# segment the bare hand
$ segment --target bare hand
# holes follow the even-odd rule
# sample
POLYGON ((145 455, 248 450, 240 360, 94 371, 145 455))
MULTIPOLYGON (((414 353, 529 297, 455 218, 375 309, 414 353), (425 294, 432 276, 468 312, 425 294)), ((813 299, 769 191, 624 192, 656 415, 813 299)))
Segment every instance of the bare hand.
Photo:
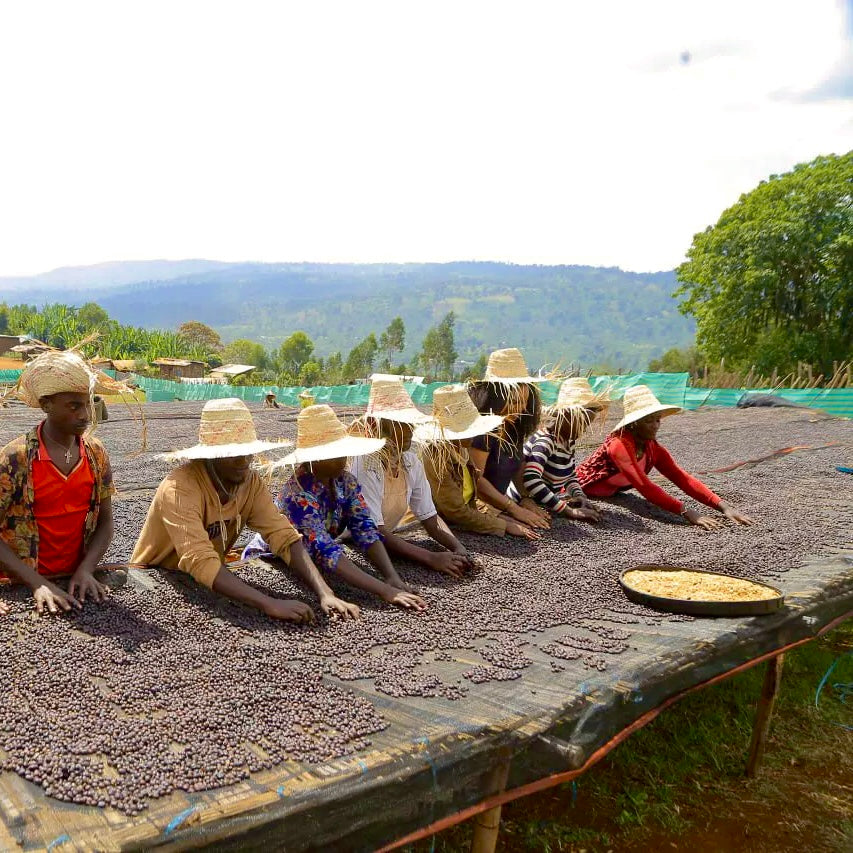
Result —
POLYGON ((450 552, 439 552, 432 555, 430 559, 429 566, 435 570, 451 576, 455 578, 462 578, 467 567, 468 562, 466 558, 458 554, 450 552))
POLYGON ((88 569, 78 568, 70 580, 68 590, 69 594, 75 597, 83 604, 87 599, 87 596, 91 595, 93 601, 99 603, 104 601, 108 594, 109 590, 107 586, 97 581, 97 580, 88 569))
POLYGON ((80 609, 82 604, 73 596, 51 583, 46 581, 34 590, 33 595, 38 613, 43 614, 46 606, 50 613, 67 612, 73 608, 80 609))
POLYGON ((297 600, 285 600, 269 597, 262 607, 264 613, 268 616, 275 619, 303 624, 312 624, 315 618, 312 609, 307 605, 297 600))
POLYGON ((341 618, 344 620, 354 620, 360 618, 360 610, 357 605, 347 602, 335 596, 328 596, 320 599, 320 607, 324 613, 333 619, 341 618))
POLYGON ((682 514, 693 525, 699 526, 705 530, 719 530, 723 525, 722 519, 701 515, 693 510, 687 509, 682 514))
POLYGON ((550 520, 539 513, 525 508, 515 504, 507 510, 513 519, 530 527, 541 529, 550 529, 550 520))
POLYGON ((452 553, 462 557, 465 562, 465 567, 469 569, 475 567, 475 562, 474 558, 466 548, 460 543, 457 548, 452 553))
POLYGON ((563 516, 569 519, 587 521, 595 523, 599 522, 601 518, 600 512, 596 509, 590 506, 584 506, 576 508, 569 507, 563 512, 563 516))
POLYGON ((752 526, 755 522, 748 516, 739 512, 728 505, 720 507, 725 517, 737 524, 745 526, 752 526))
POLYGON ((0 601, 0 616, 4 616, 8 614, 11 610, 11 606, 7 603, 0 601))
POLYGON ((541 534, 527 526, 514 521, 506 521, 506 533, 512 536, 524 538, 531 540, 536 540, 541 539, 541 534))
POLYGON ((427 604, 420 596, 414 593, 400 590, 391 587, 382 597, 386 602, 406 609, 410 609, 420 612, 427 610, 427 604))

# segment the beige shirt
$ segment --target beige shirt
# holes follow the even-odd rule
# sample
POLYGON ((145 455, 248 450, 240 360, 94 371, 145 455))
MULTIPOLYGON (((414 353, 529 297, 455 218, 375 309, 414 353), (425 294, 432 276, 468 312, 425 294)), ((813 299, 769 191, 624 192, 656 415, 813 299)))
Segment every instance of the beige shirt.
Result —
POLYGON ((194 461, 177 467, 160 483, 147 515, 142 531, 131 558, 131 563, 181 570, 210 588, 224 562, 225 555, 235 542, 243 526, 247 525, 260 533, 269 545, 270 551, 288 562, 290 546, 300 540, 300 536, 288 519, 277 510, 267 489, 260 477, 253 470, 239 488, 234 498, 223 505, 202 461, 194 461))

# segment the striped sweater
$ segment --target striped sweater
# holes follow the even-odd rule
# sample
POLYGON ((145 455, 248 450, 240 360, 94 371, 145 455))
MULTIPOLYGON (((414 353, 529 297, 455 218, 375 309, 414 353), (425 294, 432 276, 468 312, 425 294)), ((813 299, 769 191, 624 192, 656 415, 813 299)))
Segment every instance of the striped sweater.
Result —
MULTIPOLYGON (((524 463, 521 470, 521 480, 526 494, 540 505, 555 513, 561 513, 567 508, 569 499, 583 498, 584 494, 578 482, 575 470, 575 458, 574 441, 567 447, 546 430, 539 430, 527 439, 524 446, 524 463)), ((509 492, 510 496, 517 500, 521 497, 513 484, 509 492)))

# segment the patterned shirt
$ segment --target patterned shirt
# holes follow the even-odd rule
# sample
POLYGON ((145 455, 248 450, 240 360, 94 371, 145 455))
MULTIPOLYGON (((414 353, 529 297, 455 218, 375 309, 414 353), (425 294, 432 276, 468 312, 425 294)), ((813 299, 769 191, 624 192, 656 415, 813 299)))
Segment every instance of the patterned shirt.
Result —
MULTIPOLYGON (((524 446, 524 463, 521 474, 523 485, 528 495, 540 505, 555 513, 561 513, 568 507, 567 501, 585 496, 578 482, 575 469, 575 443, 571 442, 568 447, 546 430, 541 429, 528 438, 524 446)), ((516 500, 521 499, 514 484, 510 487, 509 496, 516 500)))
MULTIPOLYGON (((334 540, 348 528, 354 545, 364 552, 382 538, 364 500, 357 480, 351 473, 345 472, 333 481, 334 494, 330 493, 325 482, 307 471, 293 475, 285 484, 274 502, 280 511, 287 515, 300 533, 313 561, 323 572, 334 572, 344 551, 342 546, 334 540)), ((244 557, 268 552, 268 548, 262 538, 256 534, 243 552, 244 557)))
MULTIPOLYGON (((33 509, 35 497, 34 492, 33 463, 38 457, 39 449, 38 426, 29 432, 15 439, 0 450, 0 538, 25 564, 38 571, 39 532, 33 509)), ((89 505, 84 524, 84 548, 88 545, 97 528, 101 502, 115 494, 112 472, 107 452, 99 440, 91 436, 85 439, 83 445, 94 479, 89 505)))

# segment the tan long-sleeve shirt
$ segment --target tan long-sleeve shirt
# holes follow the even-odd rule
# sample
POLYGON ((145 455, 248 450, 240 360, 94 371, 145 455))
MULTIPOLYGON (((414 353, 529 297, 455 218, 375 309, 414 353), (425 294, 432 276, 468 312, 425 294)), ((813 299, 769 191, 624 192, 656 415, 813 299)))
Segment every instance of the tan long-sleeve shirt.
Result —
POLYGON ((433 454, 424 453, 424 468, 431 488, 433 501, 441 517, 450 525, 472 532, 504 536, 506 531, 506 521, 484 509, 480 509, 476 494, 476 482, 480 474, 467 459, 467 451, 463 450, 464 458, 450 460, 443 471, 439 472, 433 454), (463 464, 468 464, 474 483, 474 494, 467 503, 463 496, 463 464))
POLYGON ((235 542, 243 526, 247 525, 260 533, 269 545, 270 551, 288 562, 291 544, 300 540, 300 535, 285 516, 279 512, 262 480, 255 472, 251 472, 232 500, 223 505, 202 461, 192 461, 173 470, 159 485, 131 559, 133 564, 157 566, 185 572, 207 587, 211 587, 224 561, 225 555, 235 542))

